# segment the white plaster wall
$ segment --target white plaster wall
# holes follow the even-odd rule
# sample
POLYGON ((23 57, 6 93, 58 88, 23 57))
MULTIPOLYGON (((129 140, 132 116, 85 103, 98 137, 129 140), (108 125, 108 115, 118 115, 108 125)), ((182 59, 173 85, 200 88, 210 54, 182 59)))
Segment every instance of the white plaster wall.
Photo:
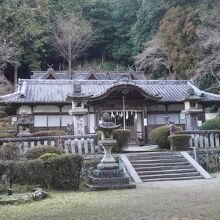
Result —
POLYGON ((34 113, 38 113, 42 112, 40 113, 49 112, 60 112, 60 111, 59 107, 55 105, 53 106, 46 105, 42 106, 43 105, 38 105, 34 107, 33 110, 34 113))
POLYGON ((22 111, 26 111, 28 113, 26 114, 31 114, 31 107, 26 105, 21 105, 23 106, 19 107, 18 111, 20 115, 22 111))
POLYGON ((62 115, 61 118, 61 126, 67 126, 67 124, 72 124, 73 122, 73 116, 67 115, 62 115))
POLYGON ((34 118, 34 127, 47 127, 47 115, 35 115, 34 118))
POLYGON ((60 126, 60 122, 61 118, 60 120, 60 115, 48 115, 48 127, 56 127, 60 126))

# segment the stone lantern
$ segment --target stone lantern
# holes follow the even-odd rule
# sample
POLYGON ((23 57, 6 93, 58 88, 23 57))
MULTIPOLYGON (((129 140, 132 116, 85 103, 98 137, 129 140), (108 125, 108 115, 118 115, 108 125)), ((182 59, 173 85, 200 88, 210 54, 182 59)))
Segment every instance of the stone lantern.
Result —
POLYGON ((18 134, 17 136, 22 137, 24 137, 31 136, 30 129, 30 128, 33 123, 28 116, 27 112, 23 110, 21 113, 21 115, 16 124, 18 128, 19 133, 18 134))
POLYGON ((117 163, 116 163, 114 158, 112 157, 111 152, 112 148, 117 144, 117 141, 113 139, 113 130, 117 129, 122 125, 115 125, 112 121, 111 123, 111 118, 109 114, 108 113, 104 113, 103 116, 102 123, 97 125, 98 127, 101 131, 101 143, 103 147, 105 154, 101 162, 98 166, 98 168, 102 169, 105 168, 111 168, 118 167, 117 163))
POLYGON ((89 99, 90 99, 91 95, 87 95, 83 93, 82 93, 80 84, 74 84, 73 89, 73 93, 67 96, 67 101, 71 101, 72 103, 72 108, 69 112, 70 115, 73 116, 73 121, 74 135, 84 135, 85 133, 85 116, 88 112, 88 110, 85 106, 85 105, 89 99))
POLYGON ((202 96, 198 96, 195 92, 193 88, 189 88, 187 91, 187 96, 184 100, 184 108, 185 108, 182 112, 185 116, 185 130, 198 130, 198 118, 199 114, 203 111, 199 106, 198 102, 202 100, 202 96))
POLYGON ((103 158, 102 159, 100 164, 98 164, 97 169, 92 170, 87 184, 85 185, 88 187, 92 190, 116 189, 134 188, 137 186, 134 184, 129 183, 129 177, 125 175, 122 168, 120 168, 111 154, 111 149, 112 151, 113 146, 117 144, 117 141, 113 139, 113 130, 114 130, 120 127, 122 125, 116 125, 112 122, 111 121, 110 115, 108 113, 104 113, 103 116, 102 121, 98 126, 98 127, 101 131, 101 143, 105 153, 103 158))

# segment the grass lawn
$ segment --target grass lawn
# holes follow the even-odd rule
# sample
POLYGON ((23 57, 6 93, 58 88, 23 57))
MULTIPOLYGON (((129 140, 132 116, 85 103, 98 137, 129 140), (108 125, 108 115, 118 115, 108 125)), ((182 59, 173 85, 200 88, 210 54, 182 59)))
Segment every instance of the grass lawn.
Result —
POLYGON ((199 219, 203 220, 220 219, 220 177, 209 180, 180 181, 178 182, 151 183, 143 184, 136 189, 128 190, 119 190, 95 192, 54 192, 56 191, 51 192, 51 198, 39 202, 35 202, 28 204, 0 206, 0 220, 20 220, 25 219, 32 220, 44 220, 57 219, 61 220, 86 219, 106 220, 113 219, 117 220, 124 219, 128 220, 141 219, 155 220, 159 219, 176 220, 176 219, 193 220, 199 219))

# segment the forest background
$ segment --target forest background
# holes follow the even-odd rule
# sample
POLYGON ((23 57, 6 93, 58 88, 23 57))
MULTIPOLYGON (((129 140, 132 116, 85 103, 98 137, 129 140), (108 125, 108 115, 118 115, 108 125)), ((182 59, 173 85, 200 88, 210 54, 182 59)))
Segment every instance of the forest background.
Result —
POLYGON ((0 0, 0 59, 1 77, 5 76, 12 83, 18 78, 29 78, 32 70, 47 70, 49 65, 53 65, 54 70, 67 70, 69 64, 54 46, 53 37, 57 29, 57 18, 60 17, 68 22, 68 16, 73 15, 77 16, 83 21, 88 21, 91 26, 92 34, 84 51, 74 60, 72 70, 85 69, 124 71, 130 69, 143 71, 148 79, 191 79, 203 90, 220 93, 220 0, 0 0))

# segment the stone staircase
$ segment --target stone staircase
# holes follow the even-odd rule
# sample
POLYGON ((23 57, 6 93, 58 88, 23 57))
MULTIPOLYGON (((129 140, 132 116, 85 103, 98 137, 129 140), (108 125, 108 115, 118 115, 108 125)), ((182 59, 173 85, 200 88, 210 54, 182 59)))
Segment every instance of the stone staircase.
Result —
POLYGON ((132 154, 128 156, 128 158, 131 164, 140 178, 142 182, 156 181, 177 180, 201 179, 205 178, 196 170, 194 166, 190 164, 184 156, 179 152, 147 152, 149 153, 132 154))

